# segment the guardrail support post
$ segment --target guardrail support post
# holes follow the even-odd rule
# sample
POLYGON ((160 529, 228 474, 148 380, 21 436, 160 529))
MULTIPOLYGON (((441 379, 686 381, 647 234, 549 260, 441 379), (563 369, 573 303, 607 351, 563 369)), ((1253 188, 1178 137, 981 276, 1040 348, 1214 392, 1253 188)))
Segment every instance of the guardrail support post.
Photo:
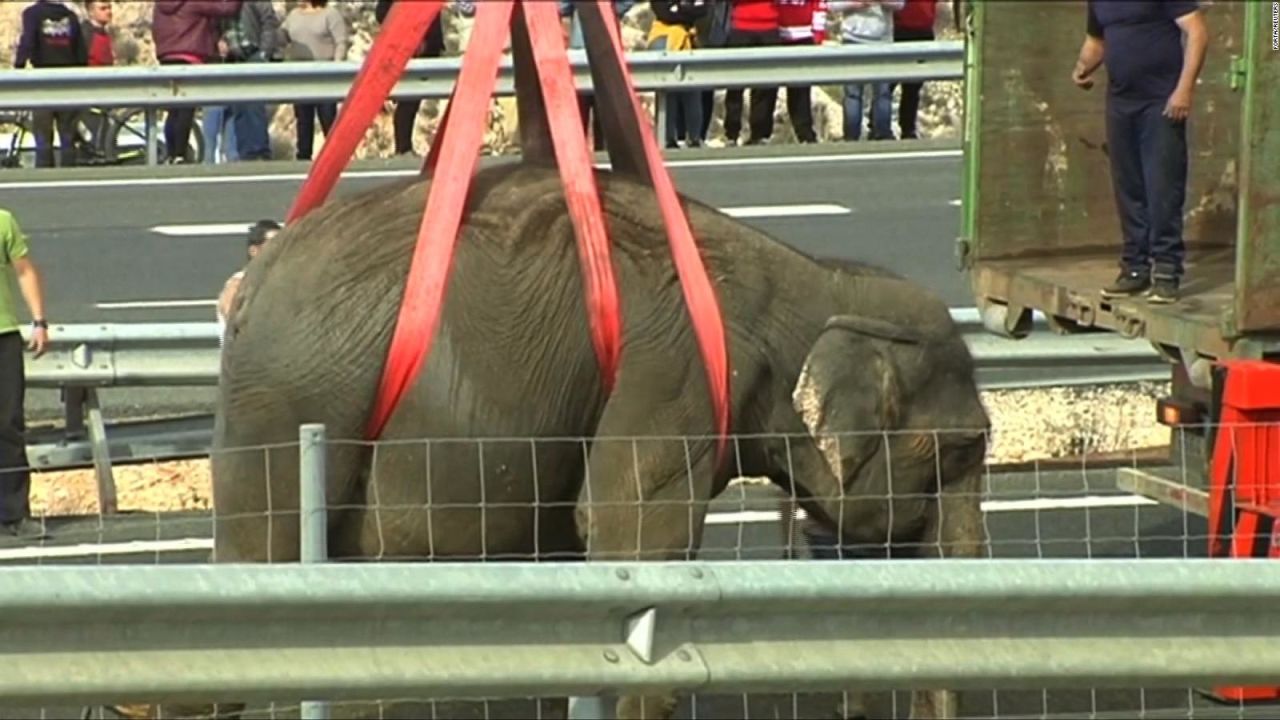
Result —
MULTIPOLYGON (((326 460, 326 427, 322 424, 305 424, 300 427, 300 483, 299 510, 300 532, 300 562, 306 564, 319 564, 327 562, 326 460)), ((303 701, 300 710, 302 720, 329 720, 331 708, 327 702, 303 701)))
POLYGON ((666 116, 668 111, 666 93, 661 90, 654 91, 654 128, 656 141, 660 150, 665 149, 667 140, 666 132, 667 126, 666 116))
POLYGON ((155 107, 147 107, 144 111, 146 141, 147 147, 147 165, 153 166, 158 164, 158 139, 156 111, 155 107))
POLYGON ((87 411, 88 430, 91 446, 98 492, 100 514, 106 515, 118 512, 118 504, 111 457, 105 429, 105 425, 96 388, 90 387, 83 389, 82 401, 83 407, 82 414, 87 411))

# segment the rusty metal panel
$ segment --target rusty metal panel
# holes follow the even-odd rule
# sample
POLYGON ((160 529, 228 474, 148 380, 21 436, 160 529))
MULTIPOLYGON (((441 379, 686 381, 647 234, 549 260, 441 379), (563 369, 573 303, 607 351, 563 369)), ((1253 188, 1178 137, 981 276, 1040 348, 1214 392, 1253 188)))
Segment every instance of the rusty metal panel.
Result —
MULTIPOLYGON (((1095 253, 1120 255, 1120 233, 1106 153, 1104 112, 1105 68, 1099 69, 1093 89, 1084 92, 1071 83, 1070 74, 1084 37, 1086 6, 1085 0, 982 1, 970 37, 971 77, 977 81, 980 107, 969 148, 975 151, 967 176, 966 198, 973 200, 968 261, 1095 253)), ((1231 57, 1243 53, 1245 3, 1220 0, 1203 2, 1211 37, 1190 126, 1190 176, 1186 209, 1186 238, 1190 248, 1234 245, 1236 233, 1236 171, 1241 123, 1242 93, 1231 87, 1231 57)))
POLYGON ((1243 128, 1245 143, 1241 153, 1241 221, 1239 231, 1236 276, 1235 325, 1238 332, 1280 331, 1280 48, 1276 47, 1277 18, 1273 17, 1273 3, 1249 3, 1248 42, 1243 68, 1245 75, 1244 121, 1243 128))

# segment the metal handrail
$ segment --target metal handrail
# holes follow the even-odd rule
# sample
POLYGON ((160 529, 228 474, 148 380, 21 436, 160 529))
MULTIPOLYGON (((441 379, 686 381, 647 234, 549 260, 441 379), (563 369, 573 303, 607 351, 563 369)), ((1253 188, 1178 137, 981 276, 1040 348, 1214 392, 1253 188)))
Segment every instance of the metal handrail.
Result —
MULTIPOLYGON (((234 102, 334 102, 344 100, 362 63, 343 61, 27 69, 6 73, 0 88, 0 109, 58 109, 92 107, 131 107, 158 108, 224 104, 234 102)), ((862 44, 679 51, 634 51, 625 56, 638 92, 736 88, 760 85, 844 83, 886 81, 950 80, 963 78, 963 43, 956 41, 931 41, 894 44, 862 44)), ((462 64, 461 57, 412 59, 390 96, 397 98, 447 98, 452 92, 462 64)), ((576 87, 585 91, 593 88, 585 50, 569 50, 569 57, 576 87)), ((511 58, 507 55, 499 67, 496 95, 514 94, 511 58)))

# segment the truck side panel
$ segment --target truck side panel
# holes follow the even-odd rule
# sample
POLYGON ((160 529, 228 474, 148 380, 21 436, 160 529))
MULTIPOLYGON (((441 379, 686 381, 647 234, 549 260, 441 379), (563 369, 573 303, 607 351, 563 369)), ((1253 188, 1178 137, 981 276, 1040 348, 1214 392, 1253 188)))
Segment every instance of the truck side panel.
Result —
POLYGON ((1236 328, 1240 333, 1280 328, 1280 56, 1275 29, 1280 19, 1273 17, 1273 3, 1250 2, 1245 70, 1244 128, 1245 146, 1241 156, 1241 216, 1247 219, 1239 228, 1236 284, 1238 289, 1235 308, 1236 328))
MULTIPOLYGON (((1105 68, 1098 71, 1094 88, 1087 92, 1076 88, 1069 78, 1085 34, 1086 4, 1083 0, 1036 0, 1032 2, 998 2, 983 0, 976 35, 969 38, 981 66, 978 174, 970 180, 981 185, 970 254, 973 261, 1034 256, 1107 252, 1119 256, 1120 234, 1110 180, 1105 127, 1105 68)), ((1191 173, 1186 211, 1186 238, 1189 246, 1234 246, 1236 232, 1235 186, 1241 116, 1241 94, 1231 88, 1231 55, 1242 53, 1244 3, 1220 1, 1205 5, 1211 40, 1190 126, 1191 173)))

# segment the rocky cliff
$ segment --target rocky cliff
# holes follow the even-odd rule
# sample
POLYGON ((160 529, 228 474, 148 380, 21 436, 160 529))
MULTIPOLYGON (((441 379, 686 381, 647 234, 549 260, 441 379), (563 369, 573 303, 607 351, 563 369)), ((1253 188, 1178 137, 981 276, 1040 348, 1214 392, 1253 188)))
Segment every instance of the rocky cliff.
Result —
MULTIPOLYGON (((148 0, 115 0, 114 42, 118 64, 154 64, 155 58, 150 29, 152 3, 148 0)), ((920 133, 922 137, 954 137, 958 135, 962 95, 959 82, 927 82, 920 109, 920 133)), ((337 4, 350 24, 353 38, 348 59, 359 60, 365 56, 378 29, 373 16, 374 0, 342 0, 337 4)), ((485 145, 487 153, 500 154, 516 151, 517 123, 513 98, 498 98, 493 102, 485 145)), ((819 139, 824 142, 842 139, 843 114, 839 88, 814 88, 811 95, 819 139)), ((21 0, 0 1, 0 62, 10 69, 19 30, 21 10, 29 4, 21 0)), ((291 106, 282 104, 271 107, 273 154, 280 159, 293 157, 295 125, 291 106)), ((356 157, 388 157, 393 151, 391 110, 388 103, 359 148, 356 157)), ((646 2, 639 3, 623 20, 623 40, 632 51, 642 50, 652 16, 646 2)), ((422 105, 415 132, 415 151, 425 153, 441 116, 444 101, 426 100, 422 105)), ((469 39, 472 20, 446 12, 446 40, 449 54, 460 54, 469 39)), ((795 142, 785 111, 785 92, 780 92, 775 112, 777 124, 773 143, 795 142)), ((722 144, 723 93, 718 93, 709 144, 722 144)), ((954 39, 948 3, 939 2, 939 26, 942 39, 954 39)), ((297 0, 273 0, 281 17, 297 0)), ((652 113, 652 97, 646 97, 645 103, 652 113)), ((839 18, 832 16, 832 32, 839 18)), ((78 3, 69 3, 78 10, 78 3)))

